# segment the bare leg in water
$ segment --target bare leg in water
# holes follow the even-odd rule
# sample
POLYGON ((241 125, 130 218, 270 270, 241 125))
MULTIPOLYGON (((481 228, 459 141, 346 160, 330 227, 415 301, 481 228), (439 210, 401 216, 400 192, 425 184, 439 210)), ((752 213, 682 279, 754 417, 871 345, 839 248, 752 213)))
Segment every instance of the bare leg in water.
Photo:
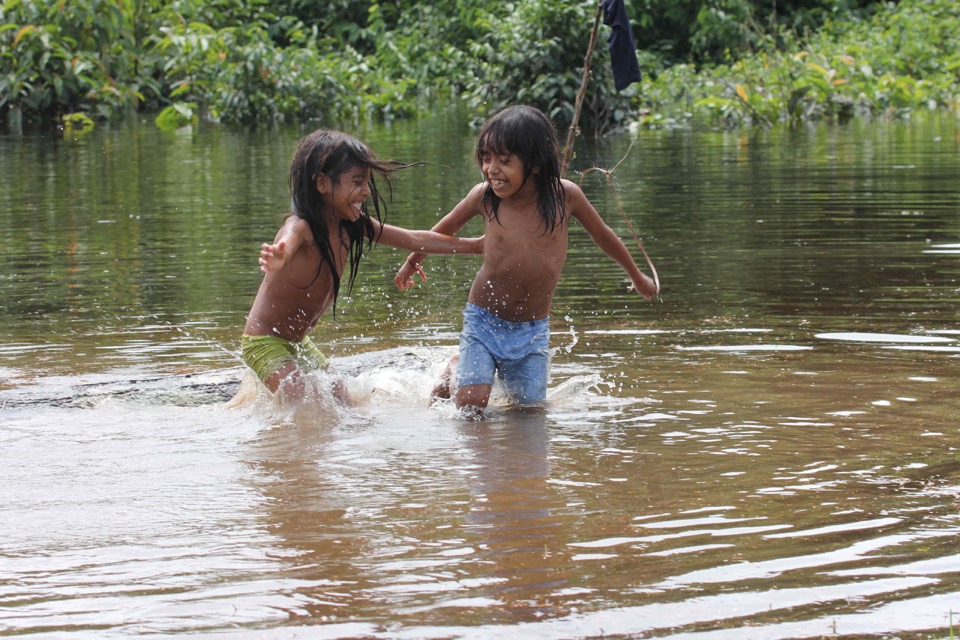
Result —
MULTIPOLYGON (((472 415, 481 415, 488 404, 492 386, 488 384, 480 384, 476 385, 469 385, 461 387, 456 390, 455 402, 458 409, 463 410, 472 415)), ((432 399, 449 399, 452 395, 453 378, 458 360, 458 356, 454 355, 441 373, 440 379, 434 387, 431 393, 432 399)))
MULTIPOLYGON (((268 388, 275 393, 282 387, 287 398, 295 402, 300 402, 304 399, 305 391, 304 373, 295 362, 287 362, 282 365, 270 376, 264 382, 268 388)), ((342 404, 347 405, 353 404, 345 384, 342 378, 336 377, 333 381, 331 390, 336 400, 342 404)))
POLYGON ((458 355, 454 355, 447 363, 431 393, 431 399, 447 399, 451 398, 452 380, 458 359, 458 355))

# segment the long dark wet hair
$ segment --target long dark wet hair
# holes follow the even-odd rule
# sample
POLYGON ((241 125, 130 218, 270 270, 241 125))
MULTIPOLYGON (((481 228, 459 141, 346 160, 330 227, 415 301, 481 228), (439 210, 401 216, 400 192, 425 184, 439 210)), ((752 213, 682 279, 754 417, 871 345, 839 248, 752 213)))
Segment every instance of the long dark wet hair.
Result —
MULTIPOLYGON (((379 175, 387 186, 388 196, 392 195, 389 174, 404 166, 390 161, 380 161, 364 143, 354 137, 339 131, 320 129, 304 137, 299 143, 291 162, 289 172, 289 184, 292 200, 292 213, 308 222, 321 258, 315 278, 320 276, 325 265, 330 270, 333 280, 334 298, 333 302, 334 316, 341 282, 330 241, 329 225, 332 220, 331 212, 326 210, 317 185, 322 173, 335 189, 340 176, 358 166, 370 169, 372 173, 369 185, 374 215, 382 224, 386 216, 386 200, 378 189, 374 175, 379 175)), ((361 216, 355 221, 339 220, 339 230, 346 233, 349 243, 349 269, 348 291, 352 289, 363 252, 372 246, 375 234, 368 203, 364 202, 361 216)))
MULTIPOLYGON (((563 223, 565 212, 565 197, 560 175, 559 158, 559 147, 555 127, 542 111, 531 106, 519 105, 505 108, 497 113, 486 122, 478 137, 475 152, 478 165, 482 166, 484 154, 515 155, 524 165, 524 183, 532 178, 537 188, 538 198, 538 209, 546 234, 552 233, 556 226, 563 223)), ((483 194, 482 204, 489 217, 499 223, 498 214, 500 199, 488 185, 483 194)))

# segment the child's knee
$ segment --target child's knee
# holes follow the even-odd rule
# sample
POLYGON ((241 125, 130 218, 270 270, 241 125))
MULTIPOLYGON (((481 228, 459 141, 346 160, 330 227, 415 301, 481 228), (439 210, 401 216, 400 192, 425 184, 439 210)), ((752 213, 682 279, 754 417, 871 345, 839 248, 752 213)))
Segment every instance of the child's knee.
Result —
POLYGON ((302 387, 302 374, 299 367, 295 361, 286 361, 278 367, 269 375, 261 379, 264 383, 273 393, 277 393, 281 387, 290 392, 300 391, 302 387))
POLYGON ((457 389, 455 402, 458 409, 467 409, 482 410, 487 407, 489 400, 492 386, 483 384, 470 385, 464 386, 457 389))

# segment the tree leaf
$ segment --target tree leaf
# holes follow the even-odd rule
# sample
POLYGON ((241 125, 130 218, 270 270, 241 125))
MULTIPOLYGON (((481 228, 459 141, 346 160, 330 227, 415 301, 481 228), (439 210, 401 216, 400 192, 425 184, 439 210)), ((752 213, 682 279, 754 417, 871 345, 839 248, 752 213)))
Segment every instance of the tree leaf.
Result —
POLYGON ((36 29, 36 25, 27 25, 18 30, 13 43, 13 47, 16 47, 22 38, 29 33, 36 29))

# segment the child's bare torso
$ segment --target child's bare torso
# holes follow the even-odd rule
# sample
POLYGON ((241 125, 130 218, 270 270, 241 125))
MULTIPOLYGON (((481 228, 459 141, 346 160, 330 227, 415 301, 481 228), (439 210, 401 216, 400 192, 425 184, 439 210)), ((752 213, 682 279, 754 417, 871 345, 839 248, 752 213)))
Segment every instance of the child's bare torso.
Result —
MULTIPOLYGON (((320 254, 313 237, 302 237, 300 245, 279 271, 266 273, 248 317, 244 332, 248 335, 270 335, 298 343, 313 328, 332 303, 334 298, 332 273, 324 263, 318 274, 318 268, 321 264, 320 254)), ((347 254, 347 247, 331 238, 331 244, 336 256, 338 272, 342 274, 347 254)), ((296 219, 291 216, 284 225, 291 224, 296 219)), ((277 237, 284 232, 282 227, 277 237)))
POLYGON ((504 200, 499 204, 498 219, 485 219, 484 261, 472 285, 468 301, 507 321, 518 322, 543 319, 549 316, 553 297, 565 262, 568 239, 568 227, 566 215, 560 220, 552 232, 545 228, 534 200, 504 200))

